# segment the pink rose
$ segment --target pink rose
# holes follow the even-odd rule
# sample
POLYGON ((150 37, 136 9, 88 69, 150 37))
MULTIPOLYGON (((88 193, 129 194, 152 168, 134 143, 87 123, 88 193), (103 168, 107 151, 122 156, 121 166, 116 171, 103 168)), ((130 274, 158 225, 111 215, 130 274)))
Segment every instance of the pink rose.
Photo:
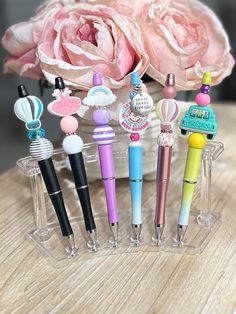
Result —
POLYGON ((115 0, 112 6, 119 12, 126 15, 131 19, 139 24, 143 35, 144 45, 151 61, 147 72, 151 77, 163 84, 167 73, 175 73, 177 85, 182 90, 196 89, 200 87, 202 74, 207 71, 212 72, 213 80, 213 84, 219 84, 226 76, 230 75, 235 62, 230 53, 230 47, 227 35, 222 25, 216 16, 208 7, 197 1, 193 0, 135 0, 130 2, 123 0, 115 0))
POLYGON ((2 44, 6 51, 8 51, 12 56, 5 59, 4 66, 4 73, 16 73, 22 76, 26 76, 31 78, 38 79, 42 78, 43 74, 41 69, 37 55, 37 46, 43 30, 45 24, 49 19, 53 17, 60 8, 66 4, 75 2, 72 0, 53 0, 45 2, 42 6, 41 5, 38 9, 35 16, 28 21, 19 23, 12 26, 7 29, 2 39, 2 44))
POLYGON ((54 82, 55 76, 62 76, 67 84, 78 89, 87 89, 91 87, 92 81, 92 76, 95 71, 101 73, 104 79, 105 85, 113 89, 117 89, 130 84, 130 74, 134 71, 139 71, 142 75, 148 67, 148 57, 144 50, 140 37, 139 29, 126 18, 117 13, 114 9, 103 5, 94 5, 78 3, 70 6, 66 6, 57 13, 56 18, 50 20, 45 27, 37 50, 41 68, 45 76, 50 82, 54 82))

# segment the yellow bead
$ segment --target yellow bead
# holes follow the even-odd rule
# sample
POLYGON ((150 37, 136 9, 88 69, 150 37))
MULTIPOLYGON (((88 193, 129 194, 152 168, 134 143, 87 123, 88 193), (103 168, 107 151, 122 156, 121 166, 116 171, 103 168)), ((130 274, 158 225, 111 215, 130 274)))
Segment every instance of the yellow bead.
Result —
POLYGON ((204 135, 200 133, 192 133, 188 138, 188 143, 189 147, 195 148, 202 149, 204 148, 206 144, 206 140, 204 135))
POLYGON ((212 77, 211 72, 206 72, 203 74, 202 81, 201 80, 202 84, 207 85, 211 85, 212 83, 212 77))

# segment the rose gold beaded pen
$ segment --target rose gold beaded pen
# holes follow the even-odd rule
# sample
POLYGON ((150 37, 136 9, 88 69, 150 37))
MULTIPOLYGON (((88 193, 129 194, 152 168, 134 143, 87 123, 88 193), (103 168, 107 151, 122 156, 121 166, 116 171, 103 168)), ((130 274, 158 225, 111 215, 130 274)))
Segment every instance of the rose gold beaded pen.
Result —
POLYGON ((170 173, 170 168, 172 152, 172 147, 174 142, 173 127, 173 123, 178 117, 180 113, 180 107, 177 101, 173 99, 176 95, 175 82, 175 78, 174 74, 168 74, 166 79, 165 86, 163 90, 164 99, 160 100, 156 106, 156 112, 157 116, 161 121, 161 132, 158 138, 158 160, 157 165, 156 188, 156 203, 155 222, 154 220, 155 228, 155 234, 154 241, 158 244, 156 245, 161 245, 163 241, 163 234, 165 222, 166 203, 168 188, 170 173))

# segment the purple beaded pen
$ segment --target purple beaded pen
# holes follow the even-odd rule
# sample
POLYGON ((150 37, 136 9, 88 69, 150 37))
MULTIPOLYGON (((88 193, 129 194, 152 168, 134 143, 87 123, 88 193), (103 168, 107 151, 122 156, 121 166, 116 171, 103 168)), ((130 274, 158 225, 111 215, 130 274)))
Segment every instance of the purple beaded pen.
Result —
POLYGON ((108 220, 112 234, 112 239, 109 241, 116 247, 118 243, 118 213, 116 201, 115 171, 114 166, 114 162, 112 150, 112 144, 115 139, 115 132, 108 124, 111 119, 110 113, 105 107, 116 101, 116 97, 111 90, 103 85, 103 81, 101 75, 96 72, 93 76, 93 86, 88 92, 87 97, 84 98, 83 102, 85 105, 97 107, 97 108, 93 113, 92 117, 97 127, 93 130, 93 140, 98 144, 98 148, 101 172, 102 179, 105 192, 108 216, 108 220))

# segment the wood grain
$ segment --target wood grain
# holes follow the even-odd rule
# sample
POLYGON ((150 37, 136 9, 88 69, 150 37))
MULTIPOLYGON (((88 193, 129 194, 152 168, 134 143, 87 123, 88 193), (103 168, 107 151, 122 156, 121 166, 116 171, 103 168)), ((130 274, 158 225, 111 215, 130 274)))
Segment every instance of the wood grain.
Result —
MULTIPOLYGON (((222 162, 222 173, 214 179, 214 192, 218 199, 217 205, 222 217, 222 224, 213 237, 201 255, 186 255, 166 253, 144 253, 117 255, 96 258, 83 262, 73 263, 67 268, 56 269, 51 267, 38 251, 25 239, 25 230, 34 224, 29 183, 15 168, 0 176, 0 241, 1 245, 0 266, 0 313, 136 313, 202 313, 206 314, 213 313, 225 314, 234 312, 236 308, 236 218, 235 210, 236 198, 236 155, 235 134, 236 106, 223 105, 215 107, 220 129, 218 139, 225 143, 225 151, 222 158, 226 163, 225 168, 222 162)), ((130 200, 128 186, 121 179, 117 186, 120 192, 119 206, 123 207, 128 206, 130 200)), ((104 198, 95 181, 92 185, 92 191, 98 195, 96 203, 100 206, 104 205, 104 198)), ((151 199, 150 183, 146 182, 144 186, 144 201, 148 203, 151 199)))

